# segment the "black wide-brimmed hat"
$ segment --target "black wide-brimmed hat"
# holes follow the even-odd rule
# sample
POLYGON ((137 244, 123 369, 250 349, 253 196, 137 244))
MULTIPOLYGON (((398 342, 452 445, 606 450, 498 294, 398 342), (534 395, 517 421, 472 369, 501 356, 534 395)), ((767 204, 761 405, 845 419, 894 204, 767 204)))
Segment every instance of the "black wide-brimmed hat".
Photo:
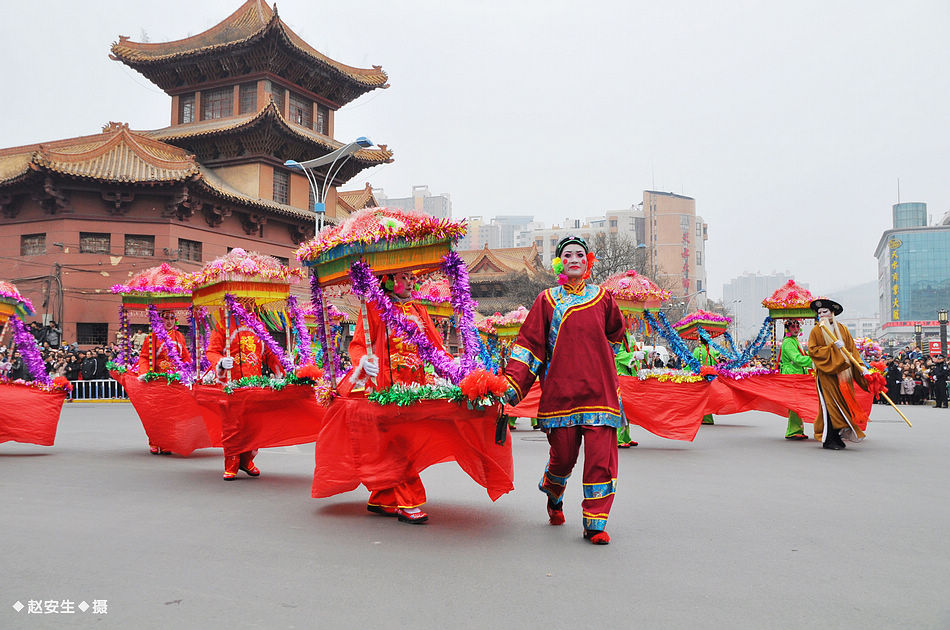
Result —
POLYGON ((843 311, 843 307, 838 303, 830 299, 822 297, 814 300, 810 303, 810 308, 816 312, 821 308, 828 308, 835 315, 840 315, 843 311))

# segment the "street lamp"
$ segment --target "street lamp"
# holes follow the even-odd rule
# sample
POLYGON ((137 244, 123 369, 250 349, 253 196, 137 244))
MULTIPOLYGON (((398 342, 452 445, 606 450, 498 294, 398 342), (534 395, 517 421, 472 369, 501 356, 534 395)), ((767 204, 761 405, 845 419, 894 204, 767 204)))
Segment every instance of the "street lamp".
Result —
POLYGON ((322 227, 323 217, 326 211, 325 202, 328 190, 330 184, 351 156, 361 149, 373 146, 372 140, 361 136, 354 141, 321 157, 301 162, 294 160, 288 160, 283 164, 289 168, 303 171, 308 180, 315 199, 313 209, 316 219, 316 232, 318 235, 322 227), (318 185, 317 176, 313 169, 329 164, 322 187, 318 185))
POLYGON ((940 328, 940 345, 941 349, 940 352, 945 358, 947 355, 947 336, 948 314, 948 309, 940 309, 938 312, 938 320, 940 328))
POLYGON ((923 356, 922 343, 922 325, 918 323, 914 325, 914 330, 916 341, 917 350, 921 357, 923 356))

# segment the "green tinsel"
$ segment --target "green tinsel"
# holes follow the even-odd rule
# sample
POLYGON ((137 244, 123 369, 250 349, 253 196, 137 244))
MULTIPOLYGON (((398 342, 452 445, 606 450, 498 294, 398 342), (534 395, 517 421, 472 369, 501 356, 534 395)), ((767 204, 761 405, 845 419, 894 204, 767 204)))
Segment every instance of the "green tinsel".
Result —
POLYGON ((144 382, 151 382, 160 379, 166 379, 169 384, 173 382, 179 382, 181 379, 181 374, 176 373, 152 372, 148 372, 139 378, 144 382))
POLYGON ((411 386, 395 385, 389 389, 374 391, 366 396, 369 400, 381 405, 389 405, 408 406, 423 400, 439 399, 457 403, 465 403, 469 409, 481 408, 494 403, 489 397, 474 402, 467 399, 458 386, 450 385, 415 385, 411 386))

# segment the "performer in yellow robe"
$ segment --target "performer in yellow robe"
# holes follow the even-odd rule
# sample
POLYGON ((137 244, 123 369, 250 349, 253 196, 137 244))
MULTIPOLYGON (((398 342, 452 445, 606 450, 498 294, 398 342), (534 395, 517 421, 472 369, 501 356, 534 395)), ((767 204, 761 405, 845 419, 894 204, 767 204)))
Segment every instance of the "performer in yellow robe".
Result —
POLYGON ((816 373, 820 405, 819 414, 814 423, 815 439, 823 442, 823 448, 837 450, 845 448, 844 440, 859 442, 864 439, 865 434, 861 427, 866 425, 868 417, 855 399, 854 383, 867 390, 869 386, 865 377, 869 372, 866 368, 860 369, 853 364, 841 350, 846 350, 854 357, 859 356, 855 344, 846 326, 834 320, 843 310, 840 304, 824 297, 811 302, 810 307, 817 312, 819 324, 814 327, 809 336, 809 355, 812 359, 816 373))

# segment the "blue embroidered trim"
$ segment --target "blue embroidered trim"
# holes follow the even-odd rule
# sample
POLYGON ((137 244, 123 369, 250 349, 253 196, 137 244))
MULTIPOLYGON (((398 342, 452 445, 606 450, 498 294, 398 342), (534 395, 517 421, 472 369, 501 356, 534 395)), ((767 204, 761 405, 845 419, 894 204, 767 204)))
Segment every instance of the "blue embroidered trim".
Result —
POLYGON ((559 503, 564 493, 570 475, 560 477, 549 472, 547 466, 538 487, 539 489, 553 499, 555 503, 559 503))
POLYGON ((609 412, 583 412, 568 415, 548 418, 539 418, 538 423, 541 427, 546 429, 581 425, 588 426, 610 426, 616 428, 621 428, 624 424, 624 419, 619 413, 609 412))
POLYGON ((542 362, 536 357, 526 348, 515 343, 512 348, 509 360, 515 360, 523 362, 536 377, 542 362))
POLYGON ((605 529, 607 521, 607 514, 592 514, 587 512, 583 512, 583 521, 585 530, 593 530, 602 531, 605 529))
POLYGON ((586 484, 588 483, 583 484, 583 490, 585 499, 601 499, 614 494, 616 490, 616 477, 609 482, 586 484))

